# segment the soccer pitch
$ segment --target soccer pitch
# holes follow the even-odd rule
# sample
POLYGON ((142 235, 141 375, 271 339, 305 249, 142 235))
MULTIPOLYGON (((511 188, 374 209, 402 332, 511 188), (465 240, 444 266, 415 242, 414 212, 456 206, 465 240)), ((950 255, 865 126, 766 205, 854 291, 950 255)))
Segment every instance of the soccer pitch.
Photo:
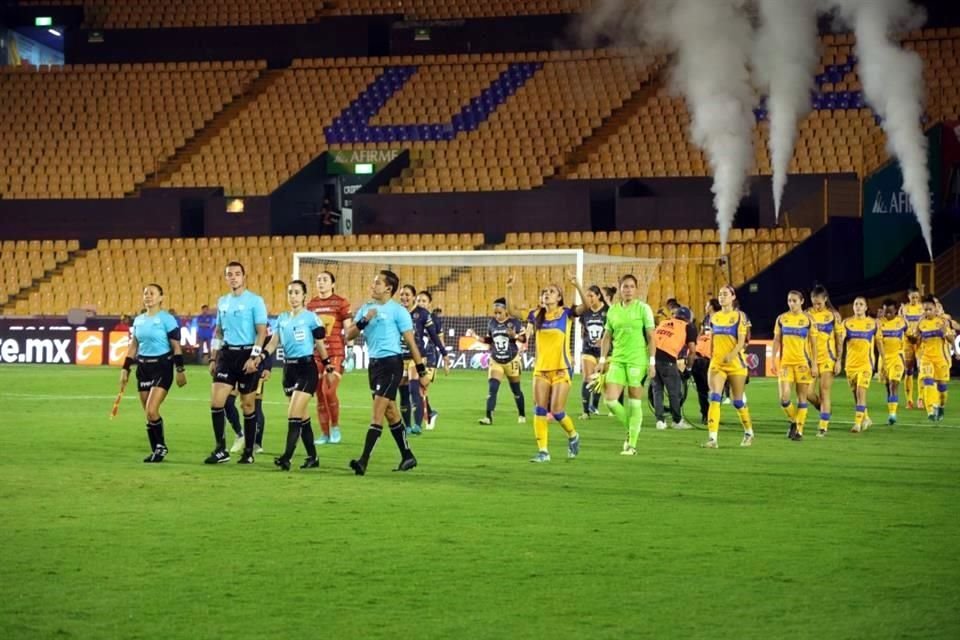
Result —
MULTIPOLYGON (((6 365, 0 369, 0 488, 3 510, 0 532, 0 633, 6 638, 266 638, 321 635, 332 638, 960 638, 960 411, 948 406, 946 421, 930 425, 920 411, 901 410, 901 424, 887 427, 884 391, 874 383, 870 406, 875 426, 863 435, 849 435, 853 406, 844 381, 836 383, 833 431, 826 440, 817 439, 814 413, 804 443, 788 442, 773 380, 753 380, 747 391, 759 434, 752 449, 738 447, 741 431, 732 407, 723 407, 719 451, 699 449, 705 430, 656 432, 647 413, 637 458, 618 456, 624 432, 609 417, 576 422, 582 436, 582 456, 568 462, 561 428, 551 423, 552 463, 534 466, 532 424, 517 425, 510 389, 501 389, 495 426, 479 426, 487 390, 483 373, 458 371, 434 384, 430 401, 441 413, 437 429, 411 441, 421 465, 410 473, 391 473, 399 458, 390 436, 381 438, 366 477, 355 477, 346 463, 358 454, 370 415, 365 372, 348 373, 342 388, 344 444, 320 448, 321 469, 281 473, 271 464, 286 437, 285 405, 278 376, 266 384, 266 451, 253 466, 200 464, 212 447, 206 368, 188 368, 189 386, 173 390, 163 409, 170 455, 162 465, 148 465, 142 412, 129 389, 115 421, 106 419, 118 386, 116 369, 6 365)), ((528 414, 532 415, 529 374, 524 374, 528 414)), ((692 393, 685 414, 699 417, 692 393)), ((567 412, 581 413, 576 391, 567 412)))

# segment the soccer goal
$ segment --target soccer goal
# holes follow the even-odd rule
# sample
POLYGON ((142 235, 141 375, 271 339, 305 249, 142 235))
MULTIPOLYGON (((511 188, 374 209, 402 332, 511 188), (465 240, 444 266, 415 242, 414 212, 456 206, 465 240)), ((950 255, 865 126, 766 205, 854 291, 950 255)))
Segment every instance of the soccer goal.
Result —
MULTIPOLYGON (((567 274, 576 274, 585 291, 589 286, 616 287, 619 277, 630 272, 638 279, 641 297, 657 309, 668 297, 677 297, 687 304, 700 304, 694 311, 700 316, 703 295, 692 297, 691 286, 704 291, 715 291, 721 280, 718 268, 709 261, 677 259, 623 257, 588 253, 580 249, 530 250, 311 252, 294 253, 292 272, 294 277, 306 281, 312 292, 316 276, 324 270, 333 273, 336 279, 336 292, 349 300, 354 310, 369 299, 369 286, 380 269, 389 269, 396 272, 402 284, 411 284, 419 291, 428 290, 432 295, 434 308, 439 309, 446 346, 456 355, 455 368, 484 368, 486 347, 480 340, 485 335, 494 300, 505 295, 507 277, 515 275, 516 281, 510 295, 513 308, 536 309, 542 287, 555 283, 563 292, 567 306, 580 302, 567 274)), ((576 365, 579 369, 581 334, 577 326, 573 336, 576 365)), ((525 364, 531 363, 536 344, 532 344, 525 355, 525 364)))

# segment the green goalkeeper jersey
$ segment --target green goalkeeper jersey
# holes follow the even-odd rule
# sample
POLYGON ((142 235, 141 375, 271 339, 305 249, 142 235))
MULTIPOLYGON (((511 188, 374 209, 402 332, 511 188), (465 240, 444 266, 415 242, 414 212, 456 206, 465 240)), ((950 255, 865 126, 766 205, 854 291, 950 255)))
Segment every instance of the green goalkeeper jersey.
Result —
POLYGON ((611 362, 630 364, 638 366, 646 366, 649 360, 649 353, 646 336, 646 329, 654 330, 655 326, 654 314, 651 307, 645 302, 638 300, 634 300, 626 306, 619 302, 609 307, 606 320, 605 329, 611 337, 614 347, 611 362))

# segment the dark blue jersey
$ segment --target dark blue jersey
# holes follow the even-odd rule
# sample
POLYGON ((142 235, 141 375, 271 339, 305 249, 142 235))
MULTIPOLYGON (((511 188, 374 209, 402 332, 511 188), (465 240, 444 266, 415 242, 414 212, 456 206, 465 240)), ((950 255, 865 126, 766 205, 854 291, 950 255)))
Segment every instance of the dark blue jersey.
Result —
MULTIPOLYGON (((431 313, 425 309, 418 306, 413 309, 410 313, 413 324, 414 339, 419 348, 424 359, 428 358, 429 350, 439 350, 445 352, 440 341, 434 321, 431 313)), ((411 356, 409 348, 405 341, 402 344, 402 356, 410 360, 411 356)))
POLYGON ((583 346, 583 353, 599 357, 601 342, 603 337, 607 314, 609 306, 605 304, 600 310, 594 311, 588 308, 580 317, 583 346))
POLYGON ((523 333, 522 323, 517 318, 509 318, 504 322, 498 322, 495 318, 489 321, 487 334, 490 341, 491 357, 494 361, 500 364, 507 364, 515 359, 519 350, 514 338, 523 333))

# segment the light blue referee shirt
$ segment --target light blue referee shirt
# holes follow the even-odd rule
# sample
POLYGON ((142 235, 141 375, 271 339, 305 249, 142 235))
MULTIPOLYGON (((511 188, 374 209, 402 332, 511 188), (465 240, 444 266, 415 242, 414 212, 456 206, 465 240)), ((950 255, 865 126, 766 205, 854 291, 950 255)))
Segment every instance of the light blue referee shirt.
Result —
POLYGON ((232 346, 238 346, 253 345, 257 336, 256 325, 262 324, 266 325, 268 320, 266 307, 263 298, 249 291, 245 291, 240 295, 227 294, 221 297, 218 302, 217 324, 221 328, 224 344, 232 346))
MULTIPOLYGON (((167 310, 160 310, 155 315, 141 314, 134 319, 132 332, 138 343, 138 355, 145 357, 155 357, 167 355, 171 350, 169 333, 180 328, 176 319, 167 310)), ((179 339, 179 330, 176 337, 179 339)))
POLYGON ((296 315, 286 312, 281 313, 277 322, 279 337, 284 353, 284 358, 288 360, 312 356, 314 351, 314 341, 313 330, 321 326, 315 313, 304 309, 296 315))
POLYGON ((355 315, 354 321, 358 322, 365 317, 370 308, 376 308, 377 313, 363 331, 368 350, 368 358, 383 358, 402 354, 402 334, 413 329, 413 323, 410 313, 399 303, 391 299, 383 304, 372 302, 364 304, 355 315))

